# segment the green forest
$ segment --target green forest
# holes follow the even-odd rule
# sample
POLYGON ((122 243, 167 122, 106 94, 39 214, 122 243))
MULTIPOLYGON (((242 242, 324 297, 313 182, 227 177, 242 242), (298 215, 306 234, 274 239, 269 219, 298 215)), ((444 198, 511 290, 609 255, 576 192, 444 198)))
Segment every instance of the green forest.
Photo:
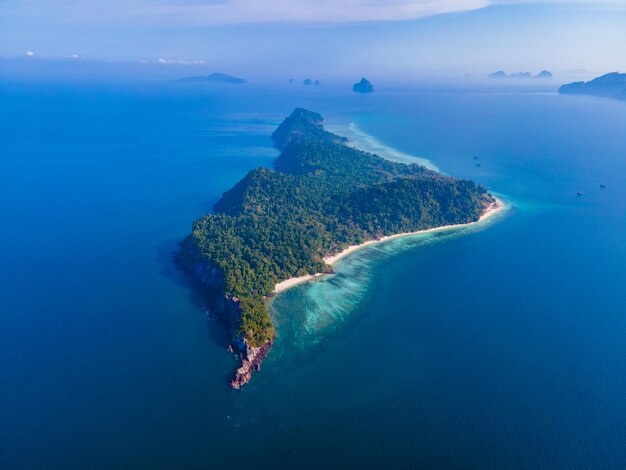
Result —
POLYGON ((485 188, 471 181, 444 176, 419 165, 395 163, 345 145, 346 139, 324 130, 322 115, 299 108, 280 124, 271 137, 281 152, 272 169, 260 168, 251 171, 215 204, 213 212, 194 222, 192 232, 181 244, 178 261, 189 266, 201 260, 218 269, 223 278, 223 293, 238 297, 241 316, 234 334, 254 347, 272 339, 274 331, 265 301, 278 282, 289 278, 330 270, 322 259, 351 245, 393 234, 420 230, 445 225, 476 221, 492 198, 485 188))

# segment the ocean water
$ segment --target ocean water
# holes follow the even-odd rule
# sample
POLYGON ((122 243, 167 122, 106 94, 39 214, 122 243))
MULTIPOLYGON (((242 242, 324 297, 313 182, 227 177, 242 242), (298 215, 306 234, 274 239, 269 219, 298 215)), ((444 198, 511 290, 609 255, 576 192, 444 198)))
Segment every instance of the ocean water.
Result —
POLYGON ((0 93, 0 468, 62 467, 309 468, 346 466, 368 468, 620 468, 626 460, 626 104, 609 100, 558 96, 550 90, 397 89, 360 97, 340 88, 256 85, 237 87, 171 83, 2 83, 0 93), (447 174, 476 179, 507 199, 509 210, 483 225, 397 240, 364 249, 338 262, 336 276, 293 288, 272 300, 271 310, 279 336, 270 356, 245 390, 232 392, 227 383, 238 362, 226 351, 226 331, 204 314, 203 299, 171 263, 171 253, 196 219, 251 168, 270 165, 276 154, 268 135, 296 105, 320 111, 335 131, 342 129, 357 144, 394 158, 423 158, 447 174))

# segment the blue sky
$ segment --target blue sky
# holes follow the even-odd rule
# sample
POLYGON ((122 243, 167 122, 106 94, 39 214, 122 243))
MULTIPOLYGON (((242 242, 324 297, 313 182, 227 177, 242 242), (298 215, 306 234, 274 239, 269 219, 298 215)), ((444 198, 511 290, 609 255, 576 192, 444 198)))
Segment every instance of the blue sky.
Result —
POLYGON ((565 75, 583 68, 588 75, 614 70, 626 71, 626 0, 329 0, 93 0, 0 0, 0 57, 12 57, 121 62, 175 68, 187 67, 191 73, 218 69, 246 75, 272 76, 285 75, 309 75, 329 78, 356 75, 413 77, 423 75, 485 74, 496 69, 537 72, 546 68, 565 75))

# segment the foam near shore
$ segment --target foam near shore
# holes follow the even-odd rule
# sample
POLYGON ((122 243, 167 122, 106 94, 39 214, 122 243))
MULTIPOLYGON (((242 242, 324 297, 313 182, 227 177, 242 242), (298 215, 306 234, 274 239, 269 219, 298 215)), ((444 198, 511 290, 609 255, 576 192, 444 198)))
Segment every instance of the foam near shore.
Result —
MULTIPOLYGON (((368 246, 385 242, 396 238, 419 235, 441 231, 466 227, 482 223, 500 212, 506 206, 502 200, 495 198, 495 202, 490 205, 480 217, 477 221, 464 224, 455 224, 443 226, 412 232, 401 233, 383 237, 379 239, 370 240, 358 245, 353 245, 346 248, 337 254, 324 258, 324 261, 331 266, 341 259, 352 253, 368 246)), ((273 294, 277 294, 297 285, 317 278, 324 275, 324 273, 317 273, 312 275, 306 275, 288 279, 277 284, 274 289, 273 294)))

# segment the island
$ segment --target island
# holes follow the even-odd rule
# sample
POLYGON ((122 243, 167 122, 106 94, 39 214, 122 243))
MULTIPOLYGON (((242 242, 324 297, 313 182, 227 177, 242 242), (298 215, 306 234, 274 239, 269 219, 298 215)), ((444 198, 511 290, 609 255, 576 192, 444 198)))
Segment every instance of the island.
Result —
POLYGON ((359 82, 354 84, 353 86, 353 90, 354 92, 363 93, 370 93, 374 91, 374 87, 372 83, 368 80, 366 78, 362 78, 359 82))
POLYGON ((179 79, 178 81, 189 82, 202 82, 217 83, 240 84, 246 84, 248 80, 223 73, 216 72, 208 76, 204 76, 184 77, 179 79))
POLYGON ((569 94, 588 95, 620 99, 626 101, 626 73, 613 72, 601 76, 587 82, 578 82, 562 85, 559 89, 559 93, 564 94, 569 94))
POLYGON ((396 163, 346 145, 348 140, 324 129, 322 115, 298 107, 271 135, 276 146, 281 151, 272 168, 259 168, 251 171, 222 196, 211 213, 194 222, 190 233, 181 243, 175 257, 178 265, 195 279, 204 291, 212 313, 222 319, 230 330, 230 347, 242 360, 230 384, 237 390, 250 380, 252 372, 259 369, 275 338, 275 332, 266 302, 272 295, 297 283, 333 273, 332 264, 340 257, 362 246, 406 234, 476 222, 496 208, 496 201, 483 186, 470 181, 443 175, 416 164, 396 163))
POLYGON ((550 79, 554 76, 553 75, 549 70, 543 70, 533 77, 535 78, 540 79, 550 79))
POLYGON ((520 72, 508 74, 501 70, 500 71, 494 72, 488 75, 489 78, 502 79, 508 78, 509 79, 527 79, 531 78, 540 79, 548 79, 553 77, 552 73, 547 70, 543 70, 536 75, 532 76, 530 72, 520 72))
POLYGON ((492 73, 487 76, 490 78, 499 78, 497 79, 503 78, 507 78, 507 73, 501 70, 492 73))

